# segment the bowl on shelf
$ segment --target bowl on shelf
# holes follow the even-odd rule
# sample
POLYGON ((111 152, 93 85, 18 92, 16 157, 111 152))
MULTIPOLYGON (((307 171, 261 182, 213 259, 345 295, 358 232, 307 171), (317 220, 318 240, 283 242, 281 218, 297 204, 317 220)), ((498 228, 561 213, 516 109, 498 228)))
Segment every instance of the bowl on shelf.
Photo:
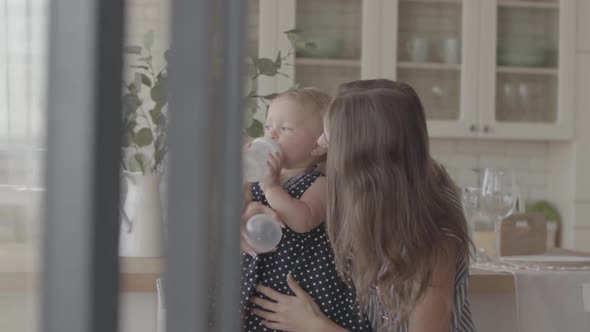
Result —
POLYGON ((344 40, 340 39, 316 38, 312 38, 310 39, 306 39, 300 42, 296 43, 295 48, 296 54, 298 57, 321 58, 338 58, 343 56, 344 47, 345 45, 344 40))
POLYGON ((519 66, 530 67, 546 65, 549 53, 547 48, 504 48, 503 49, 499 49, 497 54, 498 58, 498 65, 507 66, 519 66))

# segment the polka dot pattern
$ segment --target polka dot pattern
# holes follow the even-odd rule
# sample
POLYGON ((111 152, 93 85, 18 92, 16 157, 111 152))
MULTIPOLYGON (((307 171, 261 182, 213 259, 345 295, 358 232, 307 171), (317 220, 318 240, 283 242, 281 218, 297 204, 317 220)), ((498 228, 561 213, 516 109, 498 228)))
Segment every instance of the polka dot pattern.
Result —
MULTIPOLYGON (((271 253, 261 254, 254 257, 244 254, 242 264, 242 290, 241 303, 243 310, 243 331, 275 331, 265 327, 258 316, 254 315, 250 310, 256 306, 248 301, 253 296, 267 298, 255 290, 257 284, 264 285, 284 294, 294 295, 288 286, 286 281, 289 271, 300 285, 315 301, 326 316, 341 326, 351 331, 371 331, 371 326, 367 319, 361 315, 352 289, 340 279, 335 267, 333 253, 326 234, 324 223, 307 233, 297 233, 286 227, 283 231, 283 237, 276 250, 271 253)), ((299 199, 320 175, 318 171, 312 170, 287 182, 283 187, 292 197, 299 199)), ((253 200, 269 205, 258 183, 252 185, 253 200)))

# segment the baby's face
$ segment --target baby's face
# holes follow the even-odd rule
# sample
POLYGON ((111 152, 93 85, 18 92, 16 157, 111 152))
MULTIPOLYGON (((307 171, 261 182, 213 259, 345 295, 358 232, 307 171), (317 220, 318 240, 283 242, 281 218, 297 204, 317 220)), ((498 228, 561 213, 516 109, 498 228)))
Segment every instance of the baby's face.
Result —
POLYGON ((322 132, 323 128, 321 116, 313 111, 300 109, 302 106, 288 98, 281 98, 272 102, 270 106, 264 128, 265 137, 270 138, 277 142, 280 146, 282 150, 284 158, 283 168, 295 168, 306 167, 309 162, 313 160, 312 151, 317 145, 317 141, 322 132))

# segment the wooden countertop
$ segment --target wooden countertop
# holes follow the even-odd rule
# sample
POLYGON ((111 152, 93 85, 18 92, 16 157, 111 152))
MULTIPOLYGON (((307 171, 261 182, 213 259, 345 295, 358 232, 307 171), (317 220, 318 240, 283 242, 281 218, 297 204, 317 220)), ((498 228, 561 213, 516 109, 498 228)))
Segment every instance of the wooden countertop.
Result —
MULTIPOLYGON (((34 290, 38 289, 39 267, 39 261, 34 249, 21 244, 0 244, 0 292, 21 292, 34 290)), ((120 287, 122 292, 156 292, 155 282, 157 278, 161 276, 164 266, 164 258, 141 258, 121 257, 120 262, 120 287)), ((507 293, 514 292, 514 279, 511 273, 503 272, 496 272, 472 269, 470 276, 470 284, 469 291, 473 293, 507 293)))

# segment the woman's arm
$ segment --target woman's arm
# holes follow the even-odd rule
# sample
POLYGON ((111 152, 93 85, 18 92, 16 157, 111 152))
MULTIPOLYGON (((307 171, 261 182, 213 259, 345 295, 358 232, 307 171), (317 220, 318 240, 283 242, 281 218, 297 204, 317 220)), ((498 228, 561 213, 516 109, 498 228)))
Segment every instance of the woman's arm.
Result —
POLYGON ((321 311, 319 307, 314 301, 298 284, 289 274, 287 280, 288 285, 296 296, 285 295, 265 286, 257 286, 257 290, 271 299, 271 301, 263 299, 259 297, 253 297, 250 301, 265 310, 253 309, 254 314, 263 319, 263 324, 268 328, 278 330, 282 330, 296 332, 305 332, 309 331, 318 332, 349 332, 326 317, 321 311))
POLYGON ((426 290, 424 294, 410 314, 409 321, 409 332, 450 332, 453 311, 454 291, 454 284, 456 269, 456 261, 457 253, 454 251, 447 255, 441 255, 437 261, 433 271, 431 284, 426 290))

